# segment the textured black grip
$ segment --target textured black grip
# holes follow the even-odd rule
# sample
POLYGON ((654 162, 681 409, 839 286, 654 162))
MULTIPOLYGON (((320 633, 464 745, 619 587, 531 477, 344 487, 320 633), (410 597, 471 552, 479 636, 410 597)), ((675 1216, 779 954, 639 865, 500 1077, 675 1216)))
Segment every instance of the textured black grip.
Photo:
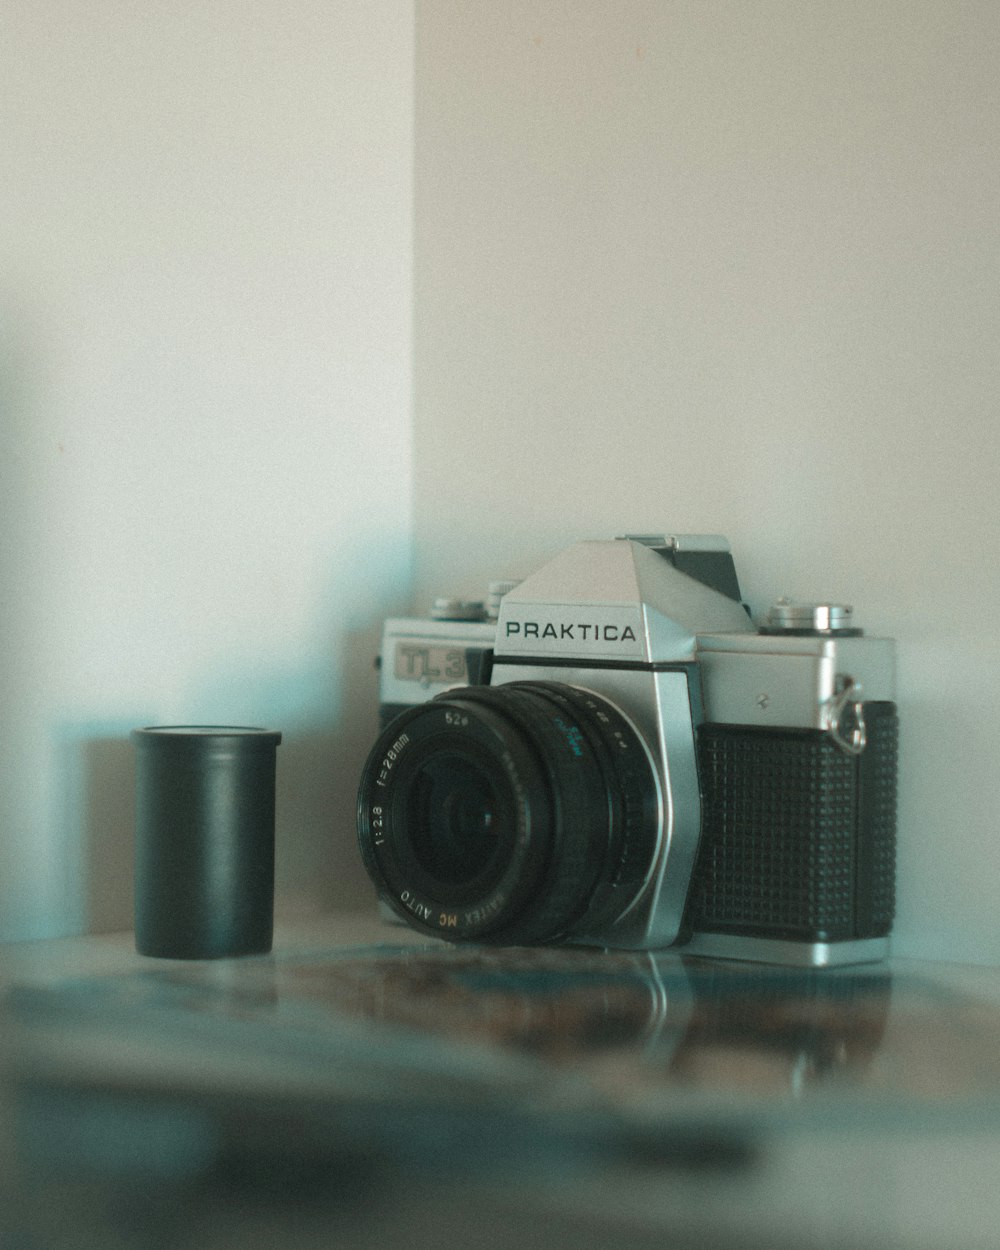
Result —
POLYGON ((897 717, 892 703, 865 704, 868 743, 861 755, 849 755, 824 732, 706 724, 699 729, 698 744, 703 807, 702 836, 690 890, 685 927, 694 931, 825 941, 882 937, 890 931, 894 913, 897 717))

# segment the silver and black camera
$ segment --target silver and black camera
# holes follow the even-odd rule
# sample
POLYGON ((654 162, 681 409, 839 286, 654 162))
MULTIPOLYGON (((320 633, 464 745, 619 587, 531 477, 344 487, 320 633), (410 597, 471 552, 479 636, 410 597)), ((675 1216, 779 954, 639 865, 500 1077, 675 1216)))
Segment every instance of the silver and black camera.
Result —
POLYGON ((383 902, 418 931, 454 940, 521 945, 564 942, 627 949, 684 948, 685 953, 815 966, 872 961, 885 957, 894 911, 897 721, 892 640, 863 636, 846 605, 777 602, 757 628, 743 603, 728 543, 717 535, 630 537, 573 545, 523 582, 497 588, 494 619, 483 604, 439 603, 434 618, 386 621, 381 656, 381 733, 364 767, 357 804, 361 856, 383 902))

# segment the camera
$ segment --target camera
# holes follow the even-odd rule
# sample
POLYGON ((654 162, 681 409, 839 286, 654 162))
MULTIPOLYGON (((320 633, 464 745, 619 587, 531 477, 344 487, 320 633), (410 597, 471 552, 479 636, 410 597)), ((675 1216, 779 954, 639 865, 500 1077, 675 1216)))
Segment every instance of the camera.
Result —
POLYGON ((380 663, 380 733, 363 769, 358 795, 358 836, 362 859, 384 905, 419 932, 458 941, 518 945, 566 943, 635 950, 677 947, 686 954, 817 967, 875 961, 886 956, 894 912, 897 735, 893 640, 865 636, 847 605, 777 600, 757 626, 742 598, 728 541, 716 535, 631 535, 572 545, 523 581, 493 587, 492 604, 439 600, 430 619, 389 619, 384 626, 380 663))

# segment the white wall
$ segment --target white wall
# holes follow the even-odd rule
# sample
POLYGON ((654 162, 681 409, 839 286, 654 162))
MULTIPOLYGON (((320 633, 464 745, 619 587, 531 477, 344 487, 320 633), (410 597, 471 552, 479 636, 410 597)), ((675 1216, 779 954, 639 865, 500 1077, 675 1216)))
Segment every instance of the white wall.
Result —
POLYGON ((725 531, 732 540, 746 596, 760 609, 777 593, 852 600, 864 626, 898 638, 902 750, 897 950, 909 954, 1000 962, 1000 925, 996 925, 1000 795, 997 535, 1000 149, 1000 7, 991 0, 839 0, 834 4, 781 0, 595 0, 540 4, 535 0, 419 0, 417 7, 415 297, 415 504, 418 601, 531 568, 568 541, 631 530, 725 531))
POLYGON ((132 726, 176 722, 264 723, 285 732, 279 755, 278 873, 281 897, 312 905, 351 900, 364 882, 351 836, 356 768, 375 724, 370 663, 378 620, 407 601, 410 575, 410 348, 413 11, 403 0, 302 0, 164 4, 133 0, 8 0, 0 16, 0 508, 0 938, 20 938, 131 923, 132 726))

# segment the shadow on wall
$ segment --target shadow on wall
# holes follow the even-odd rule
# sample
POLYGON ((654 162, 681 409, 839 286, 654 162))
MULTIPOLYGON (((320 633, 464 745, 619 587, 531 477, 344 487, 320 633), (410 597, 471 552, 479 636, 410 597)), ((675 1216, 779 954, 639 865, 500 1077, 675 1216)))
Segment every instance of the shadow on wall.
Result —
POLYGON ((343 633, 338 651, 342 669, 336 684, 338 699, 324 720, 298 730, 290 721, 278 753, 276 883, 279 909, 348 910, 375 905, 373 888, 362 865, 355 840, 356 796, 361 767, 377 732, 377 683, 373 669, 381 628, 380 621, 364 629, 343 633))
POLYGON ((123 736, 94 738, 81 743, 83 781, 83 818, 82 843, 84 850, 81 893, 85 910, 84 925, 86 931, 107 931, 131 928, 133 923, 133 886, 134 768, 133 749, 126 730, 123 736))
POLYGON ((134 761, 129 734, 134 725, 117 723, 68 727, 61 732, 56 763, 63 783, 58 802, 64 879, 61 895, 69 912, 64 918, 64 931, 105 932, 133 927, 133 864, 134 761))

